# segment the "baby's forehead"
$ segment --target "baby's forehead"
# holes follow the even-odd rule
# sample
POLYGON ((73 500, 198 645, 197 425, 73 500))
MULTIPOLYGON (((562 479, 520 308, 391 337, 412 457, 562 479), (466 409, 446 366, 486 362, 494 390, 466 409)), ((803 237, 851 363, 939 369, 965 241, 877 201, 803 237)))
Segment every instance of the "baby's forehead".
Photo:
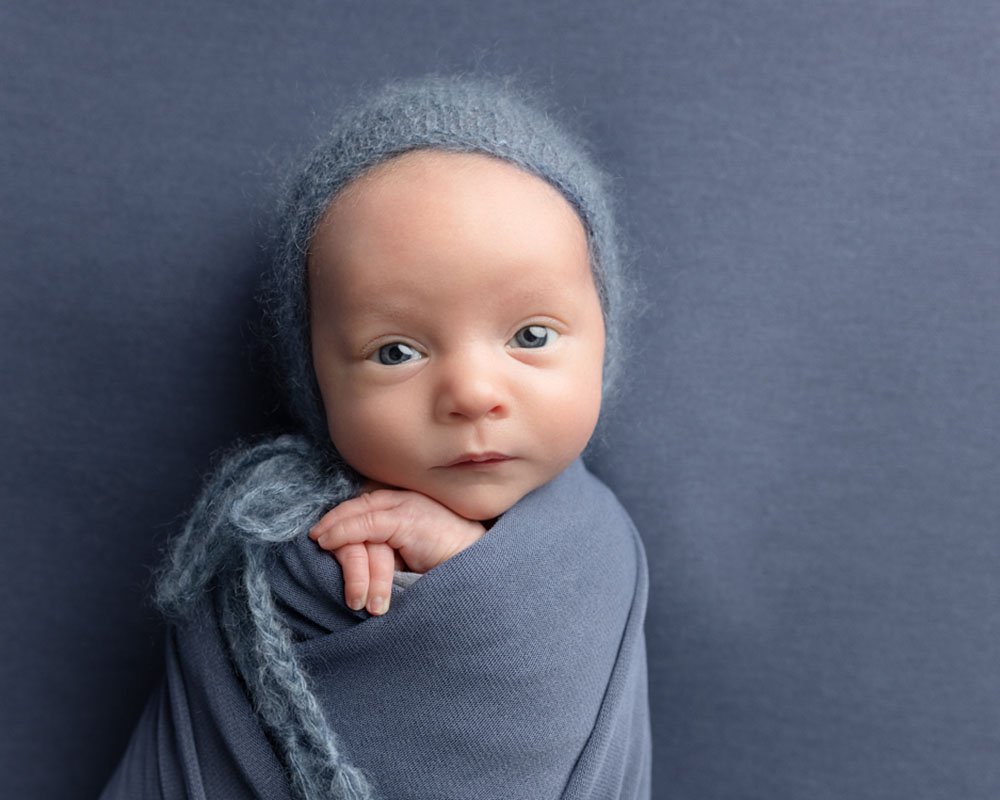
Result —
MULTIPOLYGON (((313 236, 315 241, 333 227, 341 237, 372 235, 391 236, 394 231, 404 231, 413 237, 429 229, 443 229, 442 245, 473 227, 484 233, 509 234, 515 225, 519 237, 568 232, 577 239, 584 229, 581 219, 567 199, 548 182, 507 161, 485 154, 422 149, 407 152, 372 167, 336 194, 328 205, 313 236)), ((404 247, 406 240, 396 243, 404 247)))
POLYGON ((453 302, 493 303, 503 298, 512 303, 575 290, 594 292, 587 236, 578 214, 565 198, 547 182, 504 160, 480 154, 422 150, 412 151, 373 168, 335 198, 313 238, 309 257, 313 303, 324 303, 344 313, 382 313, 387 302, 438 308, 453 302))
POLYGON ((332 214, 341 209, 377 205, 377 200, 409 189, 415 196, 429 199, 446 192, 468 191, 470 182, 484 193, 496 193, 501 185, 506 192, 548 196, 551 203, 569 208, 579 221, 579 216, 568 200, 547 180, 506 159, 478 151, 461 151, 436 148, 416 148, 394 155, 363 170, 335 193, 321 216, 321 223, 332 214))

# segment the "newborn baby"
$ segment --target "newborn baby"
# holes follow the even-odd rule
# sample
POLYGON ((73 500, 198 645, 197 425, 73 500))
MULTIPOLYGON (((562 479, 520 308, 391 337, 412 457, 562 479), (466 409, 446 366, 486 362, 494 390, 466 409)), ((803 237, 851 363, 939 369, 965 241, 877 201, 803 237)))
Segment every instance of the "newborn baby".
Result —
POLYGON ((348 605, 378 614, 387 610, 396 552, 407 569, 421 574, 478 540, 489 524, 529 492, 551 480, 579 456, 593 433, 601 403, 604 332, 601 306, 591 271, 585 229, 572 207, 551 185, 511 164, 488 155, 420 149, 393 158, 357 179, 333 201, 314 235, 309 258, 310 311, 313 360, 331 438, 344 460, 368 479, 388 487, 338 505, 311 533, 323 548, 334 550, 344 570, 348 605))
POLYGON ((648 581, 642 544, 624 508, 578 459, 594 431, 617 359, 619 321, 628 312, 614 229, 601 175, 579 144, 505 85, 485 80, 434 78, 391 84, 342 118, 288 186, 265 299, 279 371, 300 432, 238 447, 225 458, 204 490, 161 571, 157 600, 169 619, 164 683, 153 694, 103 798, 427 799, 649 798, 650 746, 643 625, 648 581))

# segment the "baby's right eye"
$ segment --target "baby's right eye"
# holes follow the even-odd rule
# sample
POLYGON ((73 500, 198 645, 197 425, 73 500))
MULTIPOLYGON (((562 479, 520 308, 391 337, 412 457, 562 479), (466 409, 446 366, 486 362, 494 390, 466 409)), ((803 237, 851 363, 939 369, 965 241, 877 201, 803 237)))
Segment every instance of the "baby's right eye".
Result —
POLYGON ((382 346, 374 353, 370 356, 370 360, 375 360, 384 365, 396 365, 418 360, 424 358, 424 355, 411 346, 401 342, 393 342, 382 346))

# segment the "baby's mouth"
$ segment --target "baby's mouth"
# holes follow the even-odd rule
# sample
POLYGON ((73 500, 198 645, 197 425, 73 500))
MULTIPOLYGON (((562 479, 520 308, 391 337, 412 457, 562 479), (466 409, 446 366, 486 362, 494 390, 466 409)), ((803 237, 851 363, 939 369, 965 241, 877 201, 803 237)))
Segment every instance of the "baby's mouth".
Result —
POLYGON ((453 460, 443 466, 447 468, 458 467, 485 467, 497 465, 511 460, 514 458, 506 454, 495 452, 484 452, 480 453, 465 453, 453 460))

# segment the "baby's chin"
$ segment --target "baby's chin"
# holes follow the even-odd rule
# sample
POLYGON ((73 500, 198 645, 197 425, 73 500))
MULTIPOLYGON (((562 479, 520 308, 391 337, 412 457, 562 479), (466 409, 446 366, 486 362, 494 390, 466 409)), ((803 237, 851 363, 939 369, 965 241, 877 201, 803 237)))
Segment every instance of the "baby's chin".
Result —
POLYGON ((474 521, 480 522, 488 528, 501 516, 514 506, 522 498, 518 498, 512 502, 488 503, 465 502, 461 500, 446 503, 447 498, 433 498, 459 516, 474 521))
POLYGON ((519 502, 524 494, 513 497, 508 496, 500 497, 478 497, 470 493, 461 494, 424 492, 429 497, 447 508, 457 515, 469 520, 480 522, 488 528, 503 514, 519 502))
POLYGON ((436 501, 458 515, 466 519, 481 522, 488 528, 499 518, 520 502, 523 498, 541 486, 533 481, 504 486, 478 486, 472 485, 448 487, 442 490, 434 491, 439 487, 428 487, 422 491, 436 501))

